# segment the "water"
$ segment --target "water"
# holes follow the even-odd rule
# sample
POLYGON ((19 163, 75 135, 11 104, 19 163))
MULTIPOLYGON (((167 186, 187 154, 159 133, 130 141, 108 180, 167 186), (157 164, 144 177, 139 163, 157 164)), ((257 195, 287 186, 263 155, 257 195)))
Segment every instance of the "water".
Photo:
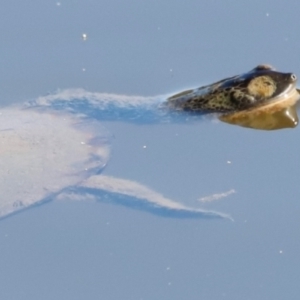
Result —
MULTIPOLYGON (((7 299, 100 299, 157 299, 287 299, 298 299, 299 289, 299 207, 298 128, 274 131, 259 131, 224 124, 216 120, 204 120, 194 123, 148 123, 143 125, 128 122, 104 120, 101 124, 100 134, 108 132, 111 157, 101 175, 137 182, 173 201, 189 207, 220 212, 231 216, 234 220, 210 219, 172 218, 130 205, 124 206, 111 193, 112 201, 69 201, 67 197, 22 212, 2 220, 0 226, 1 297, 7 299), (233 193, 224 198, 206 203, 198 202, 201 198, 211 195, 225 193, 233 189, 233 193)), ((299 42, 297 32, 298 2, 275 3, 270 1, 252 1, 248 3, 215 1, 207 2, 190 1, 187 5, 177 1, 171 3, 130 1, 120 1, 34 2, 30 4, 20 1, 3 4, 2 28, 1 101, 6 107, 14 102, 23 103, 54 92, 58 89, 81 88, 92 92, 145 97, 166 94, 210 83, 229 76, 247 71, 260 63, 270 63, 282 72, 293 72, 299 76, 298 56, 299 42), (81 39, 84 32, 88 35, 86 40, 81 39)))

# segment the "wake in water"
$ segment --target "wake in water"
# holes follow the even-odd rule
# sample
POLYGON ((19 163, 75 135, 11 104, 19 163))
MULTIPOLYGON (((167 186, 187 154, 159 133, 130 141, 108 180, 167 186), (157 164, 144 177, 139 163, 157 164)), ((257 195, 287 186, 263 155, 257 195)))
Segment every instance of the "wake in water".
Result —
MULTIPOLYGON (((121 121, 146 124, 149 123, 164 123, 173 122, 178 123, 195 121, 199 120, 200 113, 194 114, 175 111, 169 109, 166 105, 166 99, 171 95, 161 95, 154 97, 131 96, 112 94, 89 92, 83 89, 68 89, 46 96, 40 97, 25 104, 25 107, 42 109, 46 110, 50 108, 52 110, 68 112, 74 114, 80 114, 101 121, 121 121)), ((203 118, 204 114, 201 117, 203 118)))
POLYGON ((109 136, 100 124, 101 120, 118 120, 141 123, 148 123, 177 121, 181 122, 193 117, 181 115, 168 111, 164 104, 165 97, 133 97, 118 95, 94 93, 79 89, 66 90, 30 101, 21 107, 15 106, 2 108, 0 112, 0 134, 2 142, 0 168, 1 179, 0 186, 2 196, 0 202, 0 217, 5 217, 29 207, 57 199, 67 198, 72 199, 93 199, 99 201, 108 201, 157 214, 170 217, 201 218, 224 218, 231 219, 228 215, 218 212, 189 207, 168 198, 136 182, 103 175, 101 173, 109 159, 110 151, 109 136))

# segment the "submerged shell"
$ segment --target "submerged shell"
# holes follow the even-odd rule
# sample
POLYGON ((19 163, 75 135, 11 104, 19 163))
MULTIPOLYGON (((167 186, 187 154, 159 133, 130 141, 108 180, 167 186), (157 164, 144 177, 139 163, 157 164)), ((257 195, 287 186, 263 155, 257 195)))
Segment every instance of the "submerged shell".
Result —
POLYGON ((0 136, 1 142, 0 157, 0 173, 1 177, 0 184, 1 195, 0 208, 0 217, 4 216, 31 205, 46 201, 69 186, 77 184, 84 179, 101 170, 105 165, 109 156, 109 145, 105 136, 98 135, 97 131, 101 132, 101 127, 92 122, 83 122, 71 116, 41 112, 13 107, 1 110, 0 121, 0 136))
MULTIPOLYGON (((108 114, 112 112, 110 103, 120 110, 135 106, 139 107, 141 98, 111 95, 91 93, 80 90, 72 90, 39 98, 26 104, 23 108, 15 106, 0 109, 0 137, 1 141, 0 158, 0 187, 1 191, 0 208, 0 218, 33 206, 56 199, 66 198, 71 199, 93 199, 99 201, 106 201, 110 199, 112 203, 121 203, 129 206, 138 207, 147 211, 172 217, 207 218, 231 218, 222 213, 196 208, 191 208, 168 198, 144 186, 133 181, 100 174, 107 162, 110 151, 109 136, 99 122, 98 111, 107 109, 108 114), (74 103, 80 104, 78 107, 74 103)), ((150 99, 144 98, 147 104, 150 99)), ((144 109, 149 109, 148 103, 144 109)))

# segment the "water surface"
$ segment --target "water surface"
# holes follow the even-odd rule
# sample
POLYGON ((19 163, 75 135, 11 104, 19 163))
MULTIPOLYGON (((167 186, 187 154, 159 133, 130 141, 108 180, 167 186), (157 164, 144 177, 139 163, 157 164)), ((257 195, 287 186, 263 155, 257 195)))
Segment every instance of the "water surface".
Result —
MULTIPOLYGON (((111 158, 101 174, 136 182, 188 207, 217 211, 230 215, 234 222, 222 219, 171 218, 127 205, 123 207, 112 194, 112 201, 71 201, 66 198, 51 202, 4 219, 0 223, 1 297, 7 299, 100 299, 118 299, 122 298, 143 299, 299 299, 299 241, 298 237, 299 219, 299 128, 269 132, 252 130, 208 120, 195 123, 175 123, 136 124, 128 122, 103 120, 100 132, 110 132, 111 158), (237 192, 215 201, 204 203, 197 200, 207 196, 227 192, 233 189, 237 192)), ((276 3, 269 1, 252 1, 246 4, 238 1, 188 2, 163 2, 117 1, 39 2, 7 2, 3 4, 1 56, 1 103, 7 106, 16 102, 20 103, 53 93, 58 89, 83 88, 92 92, 126 95, 157 96, 199 86, 249 70, 260 63, 270 63, 281 71, 300 74, 300 69, 297 63, 300 45, 297 31, 299 3, 295 1, 276 3), (87 41, 82 40, 82 33, 87 33, 87 41)))

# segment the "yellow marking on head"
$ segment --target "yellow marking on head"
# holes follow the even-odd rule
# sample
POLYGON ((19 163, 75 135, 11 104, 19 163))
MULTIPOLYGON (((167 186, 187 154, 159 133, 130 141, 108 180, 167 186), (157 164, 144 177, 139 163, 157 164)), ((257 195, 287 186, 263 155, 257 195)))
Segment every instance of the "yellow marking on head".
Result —
POLYGON ((268 76, 260 76, 251 80, 247 88, 250 94, 254 96, 254 97, 267 98, 271 97, 275 92, 276 90, 276 84, 272 78, 268 76))

